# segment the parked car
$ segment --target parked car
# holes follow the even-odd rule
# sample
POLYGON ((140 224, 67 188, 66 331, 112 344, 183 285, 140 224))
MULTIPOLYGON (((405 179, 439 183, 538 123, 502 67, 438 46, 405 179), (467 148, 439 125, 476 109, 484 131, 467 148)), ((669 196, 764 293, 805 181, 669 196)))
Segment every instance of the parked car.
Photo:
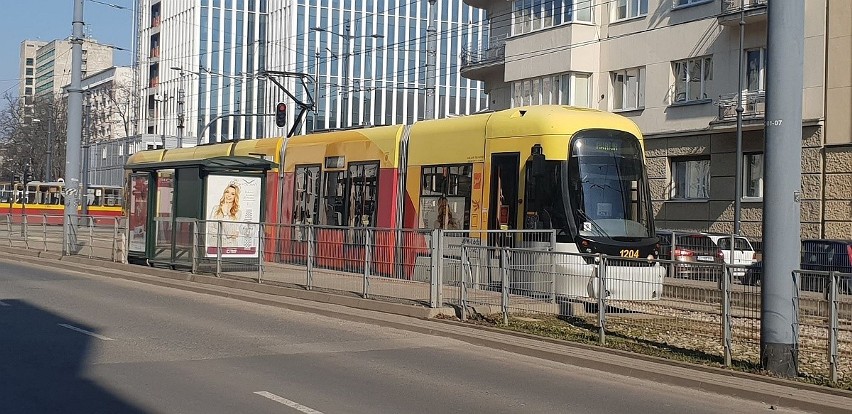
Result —
POLYGON ((668 276, 676 278, 685 278, 699 280, 717 281, 722 274, 723 254, 716 243, 707 234, 672 231, 668 230, 660 230, 656 233, 659 240, 660 248, 659 259, 670 260, 678 262, 668 266, 668 276), (673 243, 671 235, 675 235, 673 243))
MULTIPOLYGON (((821 292, 825 291, 826 280, 824 276, 813 274, 809 275, 807 271, 835 271, 843 273, 840 282, 840 292, 852 295, 852 240, 811 239, 802 241, 800 268, 802 270, 801 285, 802 289, 821 292)), ((761 283, 763 268, 763 262, 759 261, 749 267, 742 279, 742 284, 756 285, 761 283)))
POLYGON ((749 240, 741 236, 734 236, 734 247, 732 256, 730 247, 731 241, 731 236, 723 234, 706 233, 711 240, 716 244, 721 251, 723 255, 724 262, 730 265, 740 266, 732 268, 731 273, 736 277, 742 278, 746 272, 746 267, 755 263, 755 250, 749 240))

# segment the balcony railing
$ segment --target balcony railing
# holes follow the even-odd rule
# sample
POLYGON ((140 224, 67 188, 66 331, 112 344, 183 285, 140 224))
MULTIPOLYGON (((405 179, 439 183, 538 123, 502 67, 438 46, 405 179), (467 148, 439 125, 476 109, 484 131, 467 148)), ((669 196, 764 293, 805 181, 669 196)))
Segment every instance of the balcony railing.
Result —
MULTIPOLYGON (((743 118, 762 118, 765 114, 765 91, 751 91, 743 93, 742 97, 743 101, 743 118)), ((737 115, 736 111, 737 105, 737 93, 720 95, 718 103, 719 111, 719 121, 728 121, 735 120, 737 115)))
POLYGON ((744 10, 748 11, 749 10, 761 8, 765 8, 769 0, 723 0, 722 5, 722 14, 726 14, 735 13, 744 10))
POLYGON ((506 36, 492 38, 485 42, 465 48, 461 53, 462 66, 466 67, 496 63, 502 62, 505 58, 505 50, 506 36))

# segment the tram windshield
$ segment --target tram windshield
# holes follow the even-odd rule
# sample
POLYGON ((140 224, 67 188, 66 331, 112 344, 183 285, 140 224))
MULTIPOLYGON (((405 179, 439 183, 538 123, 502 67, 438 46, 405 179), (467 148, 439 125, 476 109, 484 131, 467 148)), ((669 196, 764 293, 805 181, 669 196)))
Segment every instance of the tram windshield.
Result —
POLYGON ((574 139, 571 146, 565 180, 568 186, 569 201, 579 235, 615 239, 631 239, 652 237, 651 207, 644 170, 642 150, 637 139, 633 135, 620 131, 592 130, 579 133, 574 139))

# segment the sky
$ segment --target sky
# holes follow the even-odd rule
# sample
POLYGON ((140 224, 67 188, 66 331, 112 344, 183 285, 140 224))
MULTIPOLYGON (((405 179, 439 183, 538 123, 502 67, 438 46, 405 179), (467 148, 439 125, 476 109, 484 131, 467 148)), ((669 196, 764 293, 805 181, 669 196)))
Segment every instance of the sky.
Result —
MULTIPOLYGON (((0 0, 0 67, 0 96, 5 95, 6 91, 18 95, 20 43, 25 40, 35 40, 48 41, 66 38, 72 34, 73 7, 77 0, 0 0)), ((114 64, 127 66, 132 63, 131 51, 135 38, 132 30, 133 16, 132 8, 135 0, 84 0, 83 19, 85 23, 84 32, 99 42, 116 46, 128 51, 114 50, 114 64), (112 7, 103 3, 124 7, 124 9, 112 7)))

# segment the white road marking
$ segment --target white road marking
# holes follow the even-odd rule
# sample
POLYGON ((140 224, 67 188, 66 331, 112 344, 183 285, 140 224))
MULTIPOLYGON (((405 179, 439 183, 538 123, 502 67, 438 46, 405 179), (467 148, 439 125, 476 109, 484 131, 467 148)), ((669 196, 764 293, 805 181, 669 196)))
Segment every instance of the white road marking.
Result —
POLYGON ((58 324, 58 325, 71 330, 91 336, 105 341, 113 341, 114 339, 100 335, 97 334, 89 331, 66 324, 58 324))
POLYGON ((5 303, 2 301, 0 301, 0 306, 5 306, 7 307, 12 305, 5 303))
POLYGON ((323 414, 322 412, 315 410, 287 399, 274 394, 267 391, 259 391, 253 393, 272 400, 287 406, 306 414, 323 414))

